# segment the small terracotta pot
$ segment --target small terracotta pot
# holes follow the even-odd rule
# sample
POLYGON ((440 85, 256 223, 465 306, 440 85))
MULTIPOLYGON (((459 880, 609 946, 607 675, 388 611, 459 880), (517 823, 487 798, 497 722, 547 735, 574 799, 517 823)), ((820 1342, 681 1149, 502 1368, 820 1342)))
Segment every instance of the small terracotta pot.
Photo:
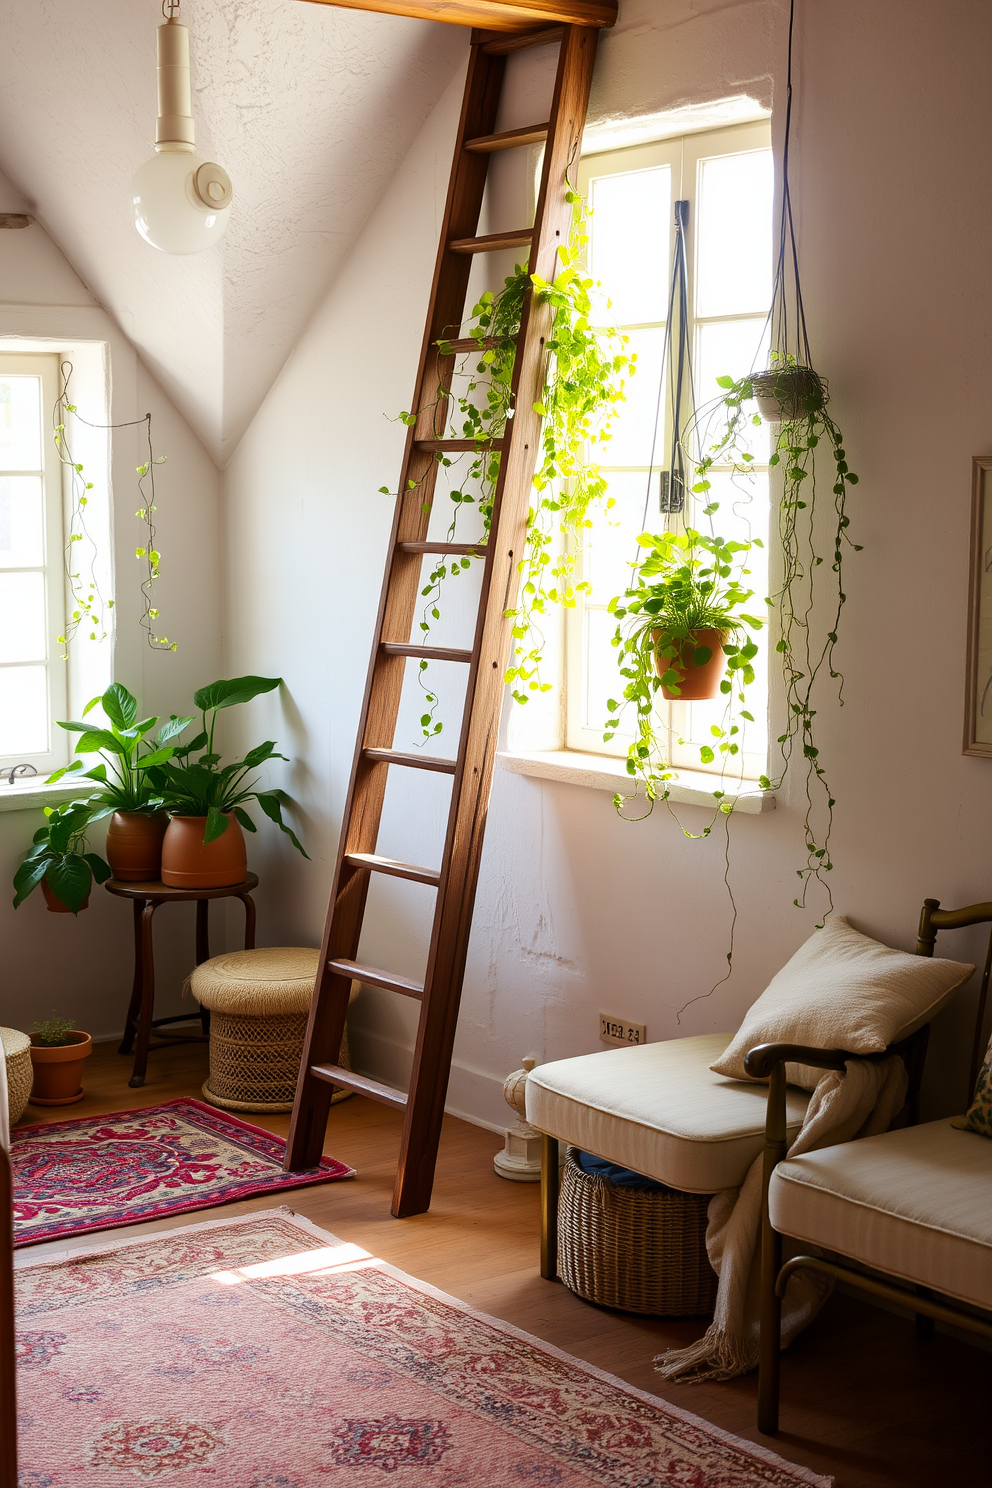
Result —
MULTIPOLYGON (((728 633, 715 629, 699 629, 682 641, 679 655, 664 658, 655 651, 655 667, 660 677, 670 670, 680 673, 681 679, 678 693, 663 683, 661 690, 665 699, 679 701, 701 701, 718 697, 727 659, 722 647, 728 633), (712 654, 703 665, 697 666, 694 661, 694 652, 701 647, 709 648, 712 654)), ((657 647, 659 643, 664 643, 664 632, 660 629, 652 631, 652 639, 657 647)))
POLYGON ((229 826, 222 836, 205 845, 203 840, 207 817, 175 816, 171 818, 163 840, 161 878, 167 886, 189 889, 222 887, 242 883, 247 875, 246 847, 242 828, 233 814, 228 814, 229 826))
POLYGON ((82 1099, 81 1077, 84 1061, 92 1051, 92 1041, 90 1035, 73 1029, 69 1035, 73 1043, 66 1045, 48 1046, 37 1043, 38 1034, 31 1034, 31 1055, 34 1073, 30 1102, 35 1105, 48 1106, 68 1105, 82 1099))
POLYGON ((160 877, 163 839, 168 825, 168 817, 164 813, 148 814, 132 812, 115 812, 110 819, 106 840, 106 856, 114 879, 126 882, 156 882, 160 877))
MULTIPOLYGON (((49 911, 59 913, 74 913, 71 909, 56 895, 49 885, 46 879, 41 879, 42 892, 47 904, 49 911)), ((80 911, 88 907, 90 896, 89 891, 80 907, 80 911)))

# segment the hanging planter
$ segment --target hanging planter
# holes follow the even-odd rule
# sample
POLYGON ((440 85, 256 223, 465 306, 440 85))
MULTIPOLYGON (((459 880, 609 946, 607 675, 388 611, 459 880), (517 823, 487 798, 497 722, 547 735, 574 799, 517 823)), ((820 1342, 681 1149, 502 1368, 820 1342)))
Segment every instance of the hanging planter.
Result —
POLYGON ((823 408, 827 400, 827 389, 824 380, 810 367, 783 362, 769 367, 766 371, 752 375, 750 381, 759 412, 764 420, 771 423, 791 422, 814 415, 823 408))
POLYGON ((723 647, 731 632, 713 628, 695 629, 683 638, 663 629, 652 629, 655 667, 661 682, 661 694, 668 700, 697 701, 714 699, 719 695, 721 682, 725 673, 727 659, 723 647), (673 674, 679 679, 676 683, 665 682, 673 674))

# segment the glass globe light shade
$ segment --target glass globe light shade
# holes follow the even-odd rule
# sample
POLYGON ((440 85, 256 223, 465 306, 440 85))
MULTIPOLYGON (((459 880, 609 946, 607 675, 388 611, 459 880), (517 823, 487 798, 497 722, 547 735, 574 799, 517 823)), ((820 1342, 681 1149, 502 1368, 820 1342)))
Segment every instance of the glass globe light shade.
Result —
POLYGON ((196 253, 210 247, 223 236, 229 222, 231 193, 226 174, 193 152, 165 150, 157 153, 139 168, 132 181, 130 191, 136 228, 148 243, 164 252, 180 255, 196 253), (197 192, 196 178, 205 166, 209 179, 199 178, 205 192, 224 204, 216 207, 207 205, 197 192))

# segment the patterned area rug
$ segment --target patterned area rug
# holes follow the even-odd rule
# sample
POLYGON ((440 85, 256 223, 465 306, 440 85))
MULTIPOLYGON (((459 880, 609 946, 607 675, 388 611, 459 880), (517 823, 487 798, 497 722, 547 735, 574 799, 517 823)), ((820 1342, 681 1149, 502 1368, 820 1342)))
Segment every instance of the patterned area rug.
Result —
POLYGON ((281 1168, 285 1146, 282 1139, 198 1101, 184 1098, 141 1110, 14 1128, 11 1133, 14 1180, 15 1245, 19 1246, 166 1217, 254 1196, 351 1176, 355 1171, 333 1158, 323 1157, 319 1168, 287 1175, 281 1168))
POLYGON ((19 1257, 17 1270, 21 1488, 104 1488, 162 1482, 163 1488, 301 1488, 536 1488, 750 1488, 832 1483, 596 1370, 399 1272, 284 1210, 193 1225, 48 1261, 19 1257))

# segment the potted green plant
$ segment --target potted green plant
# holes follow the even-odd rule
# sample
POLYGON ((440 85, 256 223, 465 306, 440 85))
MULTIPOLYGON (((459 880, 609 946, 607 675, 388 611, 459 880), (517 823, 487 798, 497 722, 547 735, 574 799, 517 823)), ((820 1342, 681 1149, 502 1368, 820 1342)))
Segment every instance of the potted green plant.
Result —
MULTIPOLYGON (((754 543, 734 541, 688 528, 655 535, 644 533, 637 540, 647 553, 636 565, 632 581, 623 595, 611 601, 610 608, 618 623, 613 644, 618 648, 620 673, 626 680, 622 701, 610 700, 606 739, 613 738, 625 708, 632 705, 636 714, 635 739, 628 752, 627 772, 644 780, 649 801, 668 795, 663 783, 673 776, 653 720, 658 691, 668 700, 697 701, 737 693, 737 702, 743 699, 742 689, 755 680, 753 662, 758 647, 745 630, 760 631, 765 620, 743 609, 755 592, 746 586, 746 559, 754 543)), ((726 729, 716 729, 719 751, 727 756, 739 753, 739 724, 729 719, 726 729)), ((700 751, 702 764, 714 761, 714 747, 705 744, 700 751)))
POLYGON ((92 820, 91 809, 86 802, 74 802, 69 804, 44 808, 48 823, 34 834, 33 843, 14 875, 15 896, 12 904, 17 908, 39 884, 50 911, 76 914, 87 907, 94 877, 99 884, 110 877, 111 869, 100 855, 85 850, 87 830, 92 820))
POLYGON ((256 826, 244 806, 253 799, 290 839, 304 857, 308 856, 293 830, 282 820, 282 806, 290 799, 281 789, 259 790, 255 781, 247 778, 250 772, 269 759, 287 759, 277 752, 274 741, 267 741, 250 750, 243 759, 224 764, 214 745, 218 711, 248 701, 279 686, 282 679, 248 676, 215 682, 193 694, 202 715, 202 732, 188 744, 177 749, 163 771, 161 791, 171 818, 163 841, 162 881, 170 886, 184 888, 220 887, 242 882, 247 874, 247 855, 242 828, 255 833, 256 826), (196 759, 191 759, 199 750, 206 750, 196 759))
POLYGON ((792 422, 816 415, 824 406, 827 400, 826 383, 813 368, 800 364, 793 354, 772 351, 767 370, 751 374, 750 381, 752 392, 762 418, 769 422, 792 422))
POLYGON ((34 1075, 30 1100, 32 1104, 47 1106, 67 1105, 82 1099, 81 1077, 84 1061, 92 1052, 91 1036, 75 1028, 71 1021, 54 1014, 50 1018, 34 1023, 31 1035, 31 1053, 34 1075))
POLYGON ((170 717, 151 741, 149 736, 159 722, 157 716, 138 720, 138 702, 123 684, 114 683, 99 697, 92 699, 83 710, 83 718, 99 704, 109 723, 109 729, 74 720, 59 721, 60 728, 81 735, 74 748, 77 755, 100 754, 101 761, 85 770, 83 759, 76 759, 49 777, 49 784, 76 773, 83 780, 95 782, 100 788, 88 798, 91 823, 109 815, 105 850, 114 879, 136 883, 157 880, 160 874, 162 842, 168 823, 161 790, 162 768, 172 757, 177 747, 172 742, 192 723, 192 717, 170 717))

